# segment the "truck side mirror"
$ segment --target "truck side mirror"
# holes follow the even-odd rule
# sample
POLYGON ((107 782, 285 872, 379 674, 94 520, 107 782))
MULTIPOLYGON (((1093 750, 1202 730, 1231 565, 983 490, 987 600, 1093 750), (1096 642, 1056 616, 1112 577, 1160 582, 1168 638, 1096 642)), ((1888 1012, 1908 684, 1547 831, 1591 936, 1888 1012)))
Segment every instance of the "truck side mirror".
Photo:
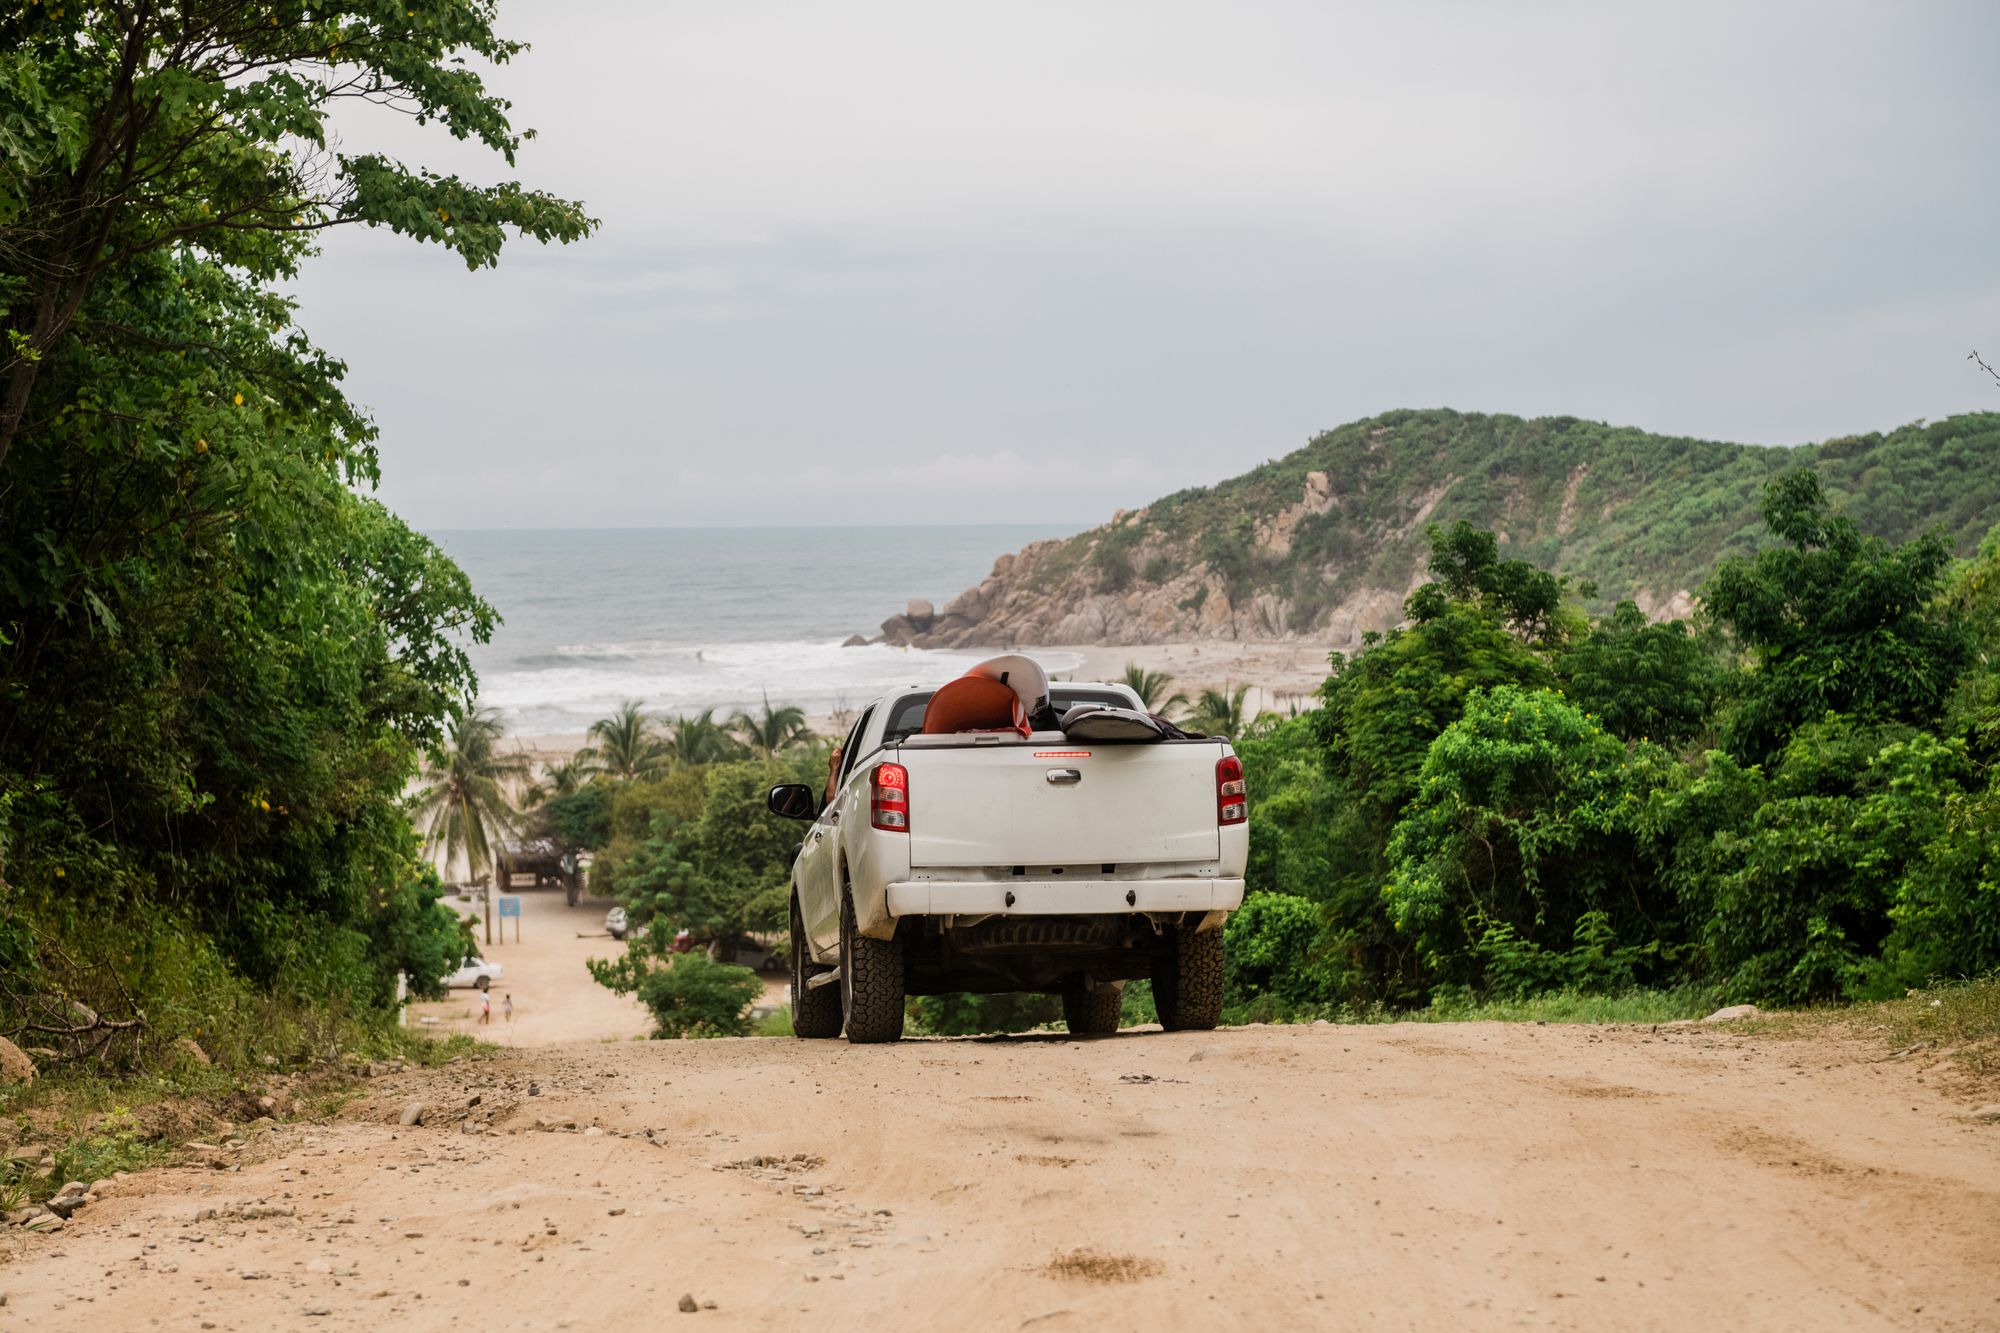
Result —
POLYGON ((802 783, 778 784, 769 790, 767 805, 770 812, 788 819, 809 820, 815 819, 818 814, 818 800, 812 788, 802 783))

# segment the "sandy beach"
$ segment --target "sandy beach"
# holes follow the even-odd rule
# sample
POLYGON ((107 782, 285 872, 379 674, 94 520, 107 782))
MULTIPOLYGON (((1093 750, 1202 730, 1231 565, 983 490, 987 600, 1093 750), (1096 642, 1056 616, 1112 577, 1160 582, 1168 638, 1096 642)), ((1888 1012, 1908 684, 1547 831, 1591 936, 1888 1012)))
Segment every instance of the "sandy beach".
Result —
MULTIPOLYGON (((1195 697, 1204 689, 1228 689, 1249 684, 1248 706, 1254 711, 1270 710, 1284 715, 1309 708, 1328 671, 1327 656, 1336 646, 1296 642, 1207 640, 1143 645, 1104 645, 1076 644, 990 651, 1018 651, 1053 661, 1081 660, 1076 667, 1052 672, 1056 679, 1072 681, 1118 681, 1129 664, 1172 675, 1174 689, 1195 697)), ((582 732, 519 733, 511 741, 541 763, 558 762, 589 743, 582 732)), ((807 722, 817 734, 830 735, 844 729, 845 723, 828 713, 809 713, 807 722)), ((781 689, 772 690, 772 703, 782 705, 786 700, 781 689)), ((921 679, 922 661, 917 661, 912 679, 921 679)), ((1352 651, 1351 643, 1337 648, 1352 651)))

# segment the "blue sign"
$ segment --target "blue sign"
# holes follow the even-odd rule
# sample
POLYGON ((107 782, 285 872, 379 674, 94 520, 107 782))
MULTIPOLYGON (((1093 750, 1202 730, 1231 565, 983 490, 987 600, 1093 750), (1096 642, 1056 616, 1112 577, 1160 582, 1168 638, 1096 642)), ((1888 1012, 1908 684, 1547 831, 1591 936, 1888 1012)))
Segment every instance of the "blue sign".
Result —
POLYGON ((521 917, 521 898, 517 896, 503 896, 498 899, 498 910, 500 918, 521 917))

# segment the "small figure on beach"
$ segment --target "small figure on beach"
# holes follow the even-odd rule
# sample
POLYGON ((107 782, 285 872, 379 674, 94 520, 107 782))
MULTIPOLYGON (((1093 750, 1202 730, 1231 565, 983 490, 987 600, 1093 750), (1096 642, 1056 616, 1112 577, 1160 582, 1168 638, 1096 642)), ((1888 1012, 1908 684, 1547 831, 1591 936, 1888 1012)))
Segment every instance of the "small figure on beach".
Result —
POLYGON ((511 993, 506 993, 503 998, 503 1020, 507 1023, 511 1024, 514 1008, 511 993))
POLYGON ((491 1007, 490 992, 482 989, 480 993, 482 1010, 479 1021, 480 1025, 490 1025, 491 1015, 491 1007))

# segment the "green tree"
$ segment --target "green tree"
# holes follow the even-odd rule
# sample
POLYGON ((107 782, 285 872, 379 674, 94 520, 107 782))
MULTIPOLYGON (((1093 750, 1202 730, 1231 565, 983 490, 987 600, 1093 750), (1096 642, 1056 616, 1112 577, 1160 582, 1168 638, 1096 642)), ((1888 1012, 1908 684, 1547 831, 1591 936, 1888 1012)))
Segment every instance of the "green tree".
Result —
POLYGON ((1599 717, 1607 730, 1627 740, 1653 740, 1671 747, 1690 742, 1706 728, 1728 684, 1728 673, 1683 620, 1650 624, 1634 603, 1625 601, 1559 656, 1555 667, 1567 695, 1582 709, 1599 717))
MULTIPOLYGON (((82 3, 17 5, 0 22, 0 278, 8 344, 0 350, 0 465, 7 461, 26 425, 42 374, 67 338, 117 339, 120 331, 84 316, 92 298, 155 256, 200 253, 253 288, 291 277, 321 231, 352 223, 383 227, 455 250, 470 267, 492 264, 509 230, 544 240, 576 240, 596 226, 578 205, 506 183, 486 187, 404 164, 380 153, 350 154, 334 149, 328 121, 343 102, 385 103, 493 151, 510 166, 524 134, 510 125, 507 102, 489 92, 473 63, 504 64, 524 48, 494 34, 492 0, 441 0, 418 7, 281 2, 169 6, 82 3)), ((52 420, 64 399, 59 392, 37 416, 52 420)))
POLYGON ((417 795, 416 807, 423 822, 430 851, 446 868, 462 859, 471 878, 487 873, 493 864, 492 849, 496 836, 513 828, 517 817, 506 788, 526 775, 527 761, 523 755, 506 753, 499 746, 506 732, 497 711, 469 704, 458 719, 447 742, 432 750, 422 774, 428 785, 417 795))
POLYGON ((595 851, 603 849, 611 839, 615 784, 590 783, 565 793, 551 797, 534 811, 532 830, 535 836, 552 838, 565 847, 595 851))
POLYGON ((754 756, 768 758, 810 739, 811 735, 802 709, 788 705, 774 709, 765 694, 760 713, 753 715, 739 710, 731 719, 729 726, 739 734, 754 756))
POLYGON ((1267 712, 1252 715, 1247 707, 1248 685, 1231 687, 1226 683, 1222 690, 1203 689, 1194 705, 1187 721, 1194 730, 1235 740, 1252 732, 1266 728, 1277 720, 1275 715, 1267 712))
POLYGON ((442 999, 446 995, 442 980, 456 968, 468 942, 464 930, 454 913, 441 903, 445 892, 433 867, 421 864, 410 874, 378 889, 369 920, 370 954, 390 977, 399 972, 408 977, 411 996, 420 999, 442 999))
POLYGON ((669 744, 655 733, 653 719, 645 713, 641 700, 626 700, 609 716, 591 724, 587 735, 595 743, 577 756, 596 770, 616 779, 625 780, 658 776, 670 759, 669 744))
POLYGON ((1152 671, 1134 663, 1127 663, 1121 681, 1136 693, 1149 712, 1165 717, 1171 717, 1176 711, 1187 707, 1189 700, 1184 692, 1172 691, 1174 677, 1166 671, 1152 671))
POLYGON ((1418 622, 1442 613, 1452 603, 1479 607, 1521 638, 1542 648, 1557 648, 1578 629, 1579 617, 1566 607, 1567 581, 1519 559, 1500 560, 1497 536, 1462 519, 1448 528, 1432 527, 1428 533, 1431 550, 1429 569, 1433 581, 1411 597, 1407 613, 1418 622))
POLYGON ((1469 693, 1461 716, 1439 735, 1426 754, 1416 794, 1393 833, 1388 853, 1395 869, 1385 894, 1397 926, 1416 940, 1435 981, 1485 990, 1495 984, 1494 963, 1514 969, 1507 981, 1517 990, 1594 980, 1569 973, 1554 956, 1580 945, 1606 985, 1660 979, 1685 940, 1671 894, 1638 851, 1644 797, 1670 762, 1658 747, 1628 747, 1578 707, 1550 691, 1503 686, 1469 693))
POLYGON ((593 867, 601 886, 611 886, 637 925, 646 923, 667 936, 684 927, 701 939, 730 939, 744 930, 781 930, 787 919, 791 865, 798 840, 798 825, 769 813, 765 800, 771 785, 807 778, 813 765, 812 755, 796 754, 777 760, 746 760, 713 764, 687 774, 699 805, 689 809, 674 778, 652 789, 664 802, 622 815, 614 811, 612 845, 593 867), (636 814, 646 820, 643 835, 621 839, 616 825, 636 814))
POLYGON ((1740 703, 1724 725, 1724 745, 1740 759, 1763 762, 1779 756, 1795 730, 1835 712, 1865 722, 1899 722, 1921 727, 1936 724, 1973 654, 1973 639, 1965 623, 1939 596, 1953 554, 1943 537, 1933 532, 1896 546, 1862 535, 1850 519, 1831 514, 1818 474, 1801 467, 1771 482, 1763 502, 1766 521, 1785 546, 1722 562, 1703 589, 1703 599, 1719 623, 1732 630, 1753 658, 1740 703))
POLYGON ((592 757, 593 752, 586 748, 559 762, 544 765, 541 773, 523 791, 519 805, 525 810, 538 809, 550 801, 573 795, 589 784, 598 771, 592 757))
POLYGON ((665 741, 666 757, 672 764, 685 767, 697 767, 731 758, 741 750, 727 730, 714 716, 715 710, 711 708, 697 713, 675 717, 670 724, 665 741))
POLYGON ((588 226, 575 209, 507 185, 484 191, 387 162, 327 154, 318 109, 344 93, 373 91, 480 137, 475 120, 501 111, 454 55, 478 54, 489 7, 386 11, 229 5, 204 7, 22 6, 0 17, 0 444, 0 836, 7 853, 0 903, 0 994, 144 1009, 148 1043, 196 1033, 218 1062, 328 1058, 332 1043, 387 1015, 398 969, 425 984, 451 916, 431 909, 405 799, 424 750, 443 746, 457 703, 476 693, 466 645, 489 638, 496 617, 449 558, 358 489, 376 478, 375 425, 341 394, 344 366, 305 339, 278 290, 325 226, 371 220, 436 239, 489 263, 505 228, 565 239, 588 226), (334 33, 352 60, 334 70, 292 60, 303 29, 312 44, 334 33), (427 197, 464 191, 450 218, 425 215, 427 197), (324 191, 293 189, 304 171, 324 191))
POLYGON ((1660 785, 1647 812, 1653 858, 1663 865, 1689 919, 1698 920, 1707 968, 1734 998, 1798 1003, 1862 995, 1880 989, 1885 975, 1876 960, 1892 928, 1890 913, 1899 881, 1945 830, 1945 810, 1962 790, 1964 752, 1895 723, 1862 723, 1835 715, 1796 731, 1766 771, 1716 751, 1686 782, 1660 785))

